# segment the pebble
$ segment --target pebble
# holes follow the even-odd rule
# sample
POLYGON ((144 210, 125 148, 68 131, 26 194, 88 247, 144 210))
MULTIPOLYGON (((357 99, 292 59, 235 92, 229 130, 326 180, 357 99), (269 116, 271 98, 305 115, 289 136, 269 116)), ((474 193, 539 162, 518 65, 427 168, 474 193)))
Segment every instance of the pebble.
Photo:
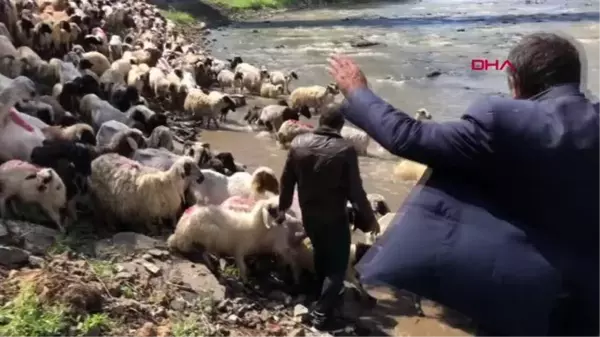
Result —
POLYGON ((236 315, 232 314, 227 317, 227 320, 233 323, 237 323, 239 321, 239 317, 236 315))
POLYGON ((159 267, 152 263, 143 261, 142 264, 148 271, 154 275, 160 274, 159 273, 161 269, 159 267))
POLYGON ((294 308, 293 315, 294 317, 298 317, 306 314, 309 312, 308 308, 301 304, 297 304, 294 308))

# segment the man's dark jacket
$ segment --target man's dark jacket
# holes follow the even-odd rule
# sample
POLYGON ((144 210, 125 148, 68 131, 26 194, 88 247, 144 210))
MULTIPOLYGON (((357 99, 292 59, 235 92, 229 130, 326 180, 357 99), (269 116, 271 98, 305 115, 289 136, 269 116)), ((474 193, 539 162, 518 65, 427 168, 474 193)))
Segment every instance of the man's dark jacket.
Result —
POLYGON ((297 137, 292 141, 281 179, 280 209, 287 210, 292 204, 295 185, 298 184, 298 196, 303 216, 317 216, 323 219, 343 219, 347 217, 346 206, 348 200, 355 206, 361 219, 360 223, 370 227, 376 221, 362 184, 356 151, 336 130, 322 126, 311 133, 304 134, 297 137))
POLYGON ((515 335, 545 335, 552 321, 549 317, 558 298, 566 292, 579 301, 573 310, 580 333, 598 333, 599 215, 599 121, 598 104, 593 104, 580 92, 578 83, 553 87, 528 101, 486 96, 472 104, 460 120, 443 123, 417 121, 385 102, 368 89, 356 90, 349 95, 343 111, 347 119, 362 129, 393 154, 428 165, 432 170, 430 178, 424 185, 416 188, 401 209, 402 215, 392 223, 377 245, 368 252, 358 266, 364 283, 381 283, 416 292, 465 313, 493 333, 515 335))

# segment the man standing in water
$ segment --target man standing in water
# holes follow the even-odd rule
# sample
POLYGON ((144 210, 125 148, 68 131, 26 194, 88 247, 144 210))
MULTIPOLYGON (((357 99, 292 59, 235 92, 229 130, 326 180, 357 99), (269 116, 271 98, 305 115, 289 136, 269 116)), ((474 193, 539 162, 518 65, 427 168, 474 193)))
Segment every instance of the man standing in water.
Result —
POLYGON ((378 231, 379 227, 363 188, 359 170, 357 154, 353 146, 341 137, 340 133, 345 121, 339 110, 339 106, 332 105, 320 116, 318 128, 314 132, 298 136, 292 142, 281 178, 281 192, 279 202, 280 215, 291 207, 296 183, 298 186, 298 195, 305 231, 312 244, 319 297, 317 302, 309 316, 313 325, 319 329, 324 328, 334 310, 340 303, 344 288, 344 282, 349 256, 351 235, 346 206, 348 199, 357 210, 357 216, 361 222, 354 222, 363 232, 378 231))
POLYGON ((428 165, 432 170, 429 180, 415 190, 403 206, 404 214, 396 226, 391 226, 380 250, 368 252, 358 266, 365 284, 382 283, 417 293, 451 307, 473 318, 483 330, 496 335, 599 335, 599 258, 599 107, 588 100, 580 90, 582 66, 577 48, 568 40, 555 34, 537 33, 525 37, 509 52, 508 59, 515 69, 508 69, 508 82, 513 98, 484 97, 470 106, 460 120, 442 123, 416 121, 375 95, 368 87, 365 76, 353 61, 343 56, 331 57, 329 70, 347 99, 343 112, 348 120, 362 129, 393 154, 428 165))

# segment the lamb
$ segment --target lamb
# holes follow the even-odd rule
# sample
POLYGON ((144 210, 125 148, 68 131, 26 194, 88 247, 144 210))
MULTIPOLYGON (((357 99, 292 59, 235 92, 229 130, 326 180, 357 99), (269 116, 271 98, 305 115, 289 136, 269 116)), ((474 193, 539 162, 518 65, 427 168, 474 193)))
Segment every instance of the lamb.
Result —
POLYGON ((237 92, 238 87, 241 93, 243 75, 244 74, 240 72, 235 74, 231 71, 227 69, 222 69, 217 74, 217 80, 223 92, 227 88, 232 88, 234 93, 237 92))
POLYGON ((315 111, 315 115, 319 113, 321 109, 332 103, 339 92, 336 84, 330 84, 326 87, 317 85, 297 88, 292 92, 289 99, 290 101, 290 107, 295 108, 299 108, 305 106, 309 108, 313 108, 315 111))
POLYGON ((267 82, 262 82, 260 88, 260 96, 267 98, 276 98, 280 95, 283 95, 284 91, 284 86, 280 84, 275 85, 267 82))
POLYGON ((184 101, 184 111, 191 117, 195 119, 203 119, 207 116, 207 122, 206 126, 208 127, 210 123, 212 119, 217 129, 219 127, 217 119, 224 110, 231 110, 235 111, 235 104, 230 97, 219 92, 214 91, 207 95, 201 89, 192 89, 188 94, 184 101))
POLYGON ((273 85, 282 85, 284 88, 286 93, 290 94, 289 85, 292 79, 298 80, 298 76, 295 72, 291 72, 287 75, 280 71, 274 71, 269 73, 270 81, 273 85))
POLYGON ((90 51, 92 52, 87 52, 82 55, 82 60, 84 59, 90 61, 92 65, 91 69, 97 76, 101 76, 105 71, 111 67, 111 64, 107 57, 101 53, 96 51, 90 51))
POLYGON ((64 229, 61 218, 61 211, 66 207, 66 190, 64 184, 61 179, 54 170, 46 168, 42 169, 29 163, 18 160, 12 160, 0 165, 0 185, 2 188, 0 191, 0 215, 4 216, 6 213, 6 203, 10 197, 17 197, 22 201, 28 203, 38 203, 41 207, 63 233, 64 229))
POLYGON ((183 201, 185 191, 193 181, 201 185, 204 178, 200 170, 191 158, 185 156, 178 158, 168 171, 163 171, 143 166, 136 162, 116 154, 106 154, 92 160, 92 173, 89 179, 89 183, 93 198, 98 206, 99 214, 106 215, 107 224, 111 224, 113 219, 123 223, 132 223, 145 232, 158 233, 157 222, 171 221, 174 226, 183 201))
POLYGON ((340 133, 342 137, 351 143, 359 156, 367 156, 367 150, 370 141, 370 137, 364 131, 351 127, 343 126, 340 133))
POLYGON ((259 253, 274 253, 282 257, 292 268, 295 279, 298 279, 300 271, 293 257, 288 238, 295 234, 299 221, 288 215, 282 224, 276 223, 277 209, 277 197, 267 200, 261 200, 256 203, 251 212, 238 212, 218 206, 193 206, 186 211, 179 221, 174 233, 168 239, 167 244, 171 250, 186 253, 192 252, 196 243, 205 248, 204 258, 208 265, 212 267, 207 252, 233 255, 242 280, 247 281, 248 277, 247 267, 244 260, 246 256, 259 253))
POLYGON ((312 126, 295 120, 288 120, 283 122, 276 135, 277 140, 279 144, 282 148, 288 148, 293 140, 299 135, 311 132, 315 129, 312 126))

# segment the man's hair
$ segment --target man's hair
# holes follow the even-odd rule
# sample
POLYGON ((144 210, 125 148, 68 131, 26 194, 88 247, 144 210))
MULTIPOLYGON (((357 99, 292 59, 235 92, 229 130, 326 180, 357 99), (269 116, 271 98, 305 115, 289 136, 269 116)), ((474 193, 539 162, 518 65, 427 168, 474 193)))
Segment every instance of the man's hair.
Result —
POLYGON ((535 95, 555 85, 570 83, 581 83, 581 64, 578 51, 574 45, 567 39, 555 34, 549 33, 535 33, 526 36, 509 52, 508 59, 515 69, 508 69, 509 74, 513 77, 514 82, 514 86, 518 87, 520 94, 524 99, 535 95))
POLYGON ((332 103, 327 106, 322 113, 319 118, 319 126, 326 126, 337 130, 341 130, 344 125, 345 121, 344 117, 341 112, 341 104, 332 103))

